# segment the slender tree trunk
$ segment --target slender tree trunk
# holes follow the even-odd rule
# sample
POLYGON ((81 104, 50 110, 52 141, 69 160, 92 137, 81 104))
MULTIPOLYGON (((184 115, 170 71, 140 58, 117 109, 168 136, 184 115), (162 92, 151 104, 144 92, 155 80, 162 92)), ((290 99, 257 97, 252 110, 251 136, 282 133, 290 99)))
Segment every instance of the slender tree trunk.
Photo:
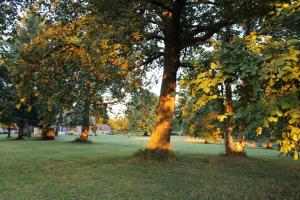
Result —
POLYGON ((166 45, 166 54, 164 58, 164 69, 162 82, 160 96, 157 110, 157 114, 155 119, 155 123, 148 147, 148 149, 153 150, 171 151, 170 140, 171 132, 173 117, 175 106, 176 81, 177 71, 179 67, 179 51, 175 48, 170 45, 166 45))
POLYGON ((89 107, 90 105, 88 101, 87 101, 84 106, 83 118, 82 125, 82 130, 80 138, 82 142, 86 142, 88 141, 89 129, 89 107))
POLYGON ((233 120, 232 122, 233 107, 232 94, 231 83, 228 81, 226 81, 225 84, 225 108, 227 116, 227 117, 225 120, 226 129, 225 132, 225 153, 228 155, 234 153, 235 149, 234 151, 233 131, 233 120))
POLYGON ((20 125, 18 129, 18 135, 17 139, 20 140, 24 139, 24 125, 20 125))
POLYGON ((298 150, 299 145, 298 142, 295 146, 295 149, 293 157, 294 160, 298 160, 299 159, 298 150))
POLYGON ((9 123, 8 128, 8 133, 7 137, 10 138, 11 136, 11 123, 9 123))

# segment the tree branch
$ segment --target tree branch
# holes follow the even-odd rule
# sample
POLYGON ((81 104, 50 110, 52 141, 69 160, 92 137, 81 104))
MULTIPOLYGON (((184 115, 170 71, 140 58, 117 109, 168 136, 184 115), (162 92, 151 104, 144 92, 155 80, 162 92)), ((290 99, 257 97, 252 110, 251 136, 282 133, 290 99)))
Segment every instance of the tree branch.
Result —
POLYGON ((194 69, 194 65, 190 64, 192 63, 185 62, 181 62, 181 64, 180 64, 182 68, 194 69))
POLYGON ((210 24, 205 26, 198 26, 189 33, 188 32, 188 36, 192 37, 202 32, 208 31, 206 32, 211 32, 213 31, 218 32, 222 27, 227 26, 232 24, 233 23, 227 20, 223 20, 223 21, 218 22, 214 24, 210 24))
POLYGON ((168 11, 173 12, 173 9, 169 6, 168 5, 161 2, 162 1, 153 0, 149 0, 148 2, 153 5, 155 5, 163 9, 168 11))
POLYGON ((181 49, 192 46, 205 44, 209 42, 208 40, 216 33, 220 32, 221 29, 226 26, 233 24, 232 22, 228 21, 223 21, 205 26, 200 26, 196 28, 186 35, 186 36, 183 37, 188 39, 183 40, 182 42, 181 49), (206 33, 202 36, 196 37, 194 36, 198 34, 202 32, 206 33))
POLYGON ((160 36, 156 34, 150 34, 146 35, 147 40, 157 39, 158 40, 162 40, 166 39, 162 36, 160 36))
POLYGON ((158 54, 153 56, 149 58, 145 61, 143 63, 142 62, 140 66, 142 66, 150 64, 157 59, 164 55, 164 53, 163 52, 159 52, 158 54))

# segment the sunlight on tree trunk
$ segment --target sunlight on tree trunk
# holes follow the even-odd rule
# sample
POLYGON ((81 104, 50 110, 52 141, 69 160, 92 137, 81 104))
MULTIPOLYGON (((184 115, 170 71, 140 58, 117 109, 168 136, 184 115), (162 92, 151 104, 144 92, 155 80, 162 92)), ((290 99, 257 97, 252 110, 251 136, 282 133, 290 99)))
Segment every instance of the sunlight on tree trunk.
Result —
POLYGON ((179 65, 179 52, 174 47, 166 45, 166 49, 167 49, 165 58, 163 76, 161 88, 161 92, 158 105, 156 118, 155 119, 155 123, 148 147, 148 149, 152 150, 167 151, 171 151, 170 140, 171 132, 173 116, 175 107, 176 77, 177 72, 179 65))
POLYGON ((294 160, 298 160, 299 159, 298 150, 298 144, 296 144, 295 147, 295 149, 293 157, 294 160))
POLYGON ((87 142, 88 140, 88 136, 89 128, 87 127, 83 127, 82 130, 80 138, 82 141, 83 142, 87 142))
POLYGON ((53 140, 55 137, 55 133, 53 129, 49 128, 45 128, 44 130, 43 128, 42 135, 42 139, 47 140, 53 140))
POLYGON ((243 135, 242 138, 241 136, 235 147, 235 152, 240 152, 240 153, 244 152, 245 140, 243 135))
POLYGON ((270 139, 267 139, 266 144, 266 148, 269 149, 273 149, 272 142, 270 139))
POLYGON ((51 129, 47 131, 47 138, 50 139, 54 139, 55 135, 55 133, 53 129, 51 129))
POLYGON ((88 141, 89 129, 89 104, 87 101, 84 109, 82 124, 82 130, 81 134, 80 139, 82 142, 86 142, 88 141))

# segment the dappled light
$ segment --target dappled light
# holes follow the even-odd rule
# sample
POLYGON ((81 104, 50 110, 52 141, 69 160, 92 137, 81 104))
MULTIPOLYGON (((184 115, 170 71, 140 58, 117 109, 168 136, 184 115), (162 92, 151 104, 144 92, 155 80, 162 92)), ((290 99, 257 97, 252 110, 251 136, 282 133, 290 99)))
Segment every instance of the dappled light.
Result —
POLYGON ((208 0, 115 0, 111 1, 97 0, 14 0, 0 1, 0 162, 0 199, 213 199, 300 199, 299 177, 300 113, 300 31, 300 0, 241 1, 208 0))

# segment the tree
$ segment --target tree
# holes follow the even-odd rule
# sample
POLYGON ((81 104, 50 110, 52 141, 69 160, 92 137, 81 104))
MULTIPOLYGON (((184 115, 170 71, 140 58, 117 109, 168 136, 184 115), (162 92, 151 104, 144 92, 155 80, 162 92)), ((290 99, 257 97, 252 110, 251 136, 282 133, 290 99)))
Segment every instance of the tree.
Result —
POLYGON ((3 38, 3 36, 10 37, 14 34, 16 30, 16 26, 18 22, 20 17, 18 12, 20 11, 18 10, 28 7, 32 2, 32 0, 16 0, 12 1, 6 0, 4 0, 0 2, 0 33, 1 37, 0 40, 4 39, 3 38))
MULTIPOLYGON (((1 49, 0 53, 1 59, 1 64, 2 86, 2 93, 3 91, 1 102, 2 100, 2 113, 1 117, 10 127, 13 123, 17 124, 19 129, 18 134, 18 139, 23 139, 24 131, 25 127, 29 125, 37 125, 37 115, 36 106, 31 105, 36 100, 32 97, 26 99, 19 94, 21 93, 17 90, 19 74, 15 74, 14 67, 17 62, 17 55, 20 49, 20 46, 25 43, 30 41, 30 39, 34 37, 39 27, 36 27, 38 19, 34 16, 30 16, 28 21, 24 22, 22 28, 15 26, 15 20, 19 17, 11 16, 6 13, 7 17, 8 18, 12 17, 14 20, 11 21, 11 30, 12 32, 9 39, 4 39, 1 43, 1 49), (12 37, 18 28, 17 36, 13 38, 12 37)), ((7 7, 13 6, 17 6, 14 4, 10 5, 10 3, 6 1, 7 7)), ((26 4, 24 0, 24 4, 19 4, 20 8, 26 4)), ((7 36, 5 33, 1 36, 7 36)))
POLYGON ((7 66, 4 64, 5 62, 4 60, 0 60, 3 62, 0 65, 0 122, 8 125, 8 137, 10 137, 10 132, 11 128, 16 121, 15 110, 16 112, 15 106, 15 102, 16 98, 15 97, 15 91, 13 87, 12 86, 11 79, 11 75, 9 71, 7 66))
POLYGON ((87 16, 71 19, 64 23, 57 21, 45 21, 45 25, 38 33, 35 38, 30 41, 30 44, 23 45, 19 54, 18 60, 20 64, 15 68, 21 77, 19 84, 19 88, 23 95, 28 96, 35 96, 39 101, 45 105, 45 112, 43 112, 43 120, 41 126, 47 130, 53 123, 57 115, 64 113, 81 112, 81 118, 82 130, 81 141, 86 142, 88 139, 88 132, 91 124, 90 119, 91 116, 99 116, 103 109, 107 107, 107 103, 104 102, 104 96, 107 98, 110 93, 110 100, 123 98, 124 94, 122 85, 126 78, 123 71, 127 68, 131 58, 127 57, 121 56, 119 52, 126 51, 127 47, 119 43, 115 43, 99 37, 95 39, 94 34, 95 27, 101 28, 104 34, 111 32, 110 27, 97 23, 93 17, 87 16))
POLYGON ((127 104, 127 109, 125 115, 128 120, 129 125, 130 129, 134 131, 141 132, 146 136, 149 134, 154 123, 154 119, 158 100, 158 97, 154 94, 149 91, 144 89, 140 89, 140 90, 136 92, 132 95, 130 100, 127 104))
MULTIPOLYGON (((299 15, 297 8, 299 8, 299 3, 295 1, 283 2, 275 4, 275 9, 270 14, 265 22, 261 31, 257 33, 253 33, 244 39, 248 50, 261 59, 261 63, 256 80, 260 80, 260 88, 258 101, 251 103, 248 109, 245 109, 245 114, 252 110, 257 110, 256 115, 256 120, 252 120, 250 127, 255 127, 258 135, 266 135, 273 138, 279 145, 279 150, 283 153, 293 155, 295 160, 298 160, 299 133, 300 118, 299 117, 299 51, 296 49, 299 48, 299 30, 291 25, 299 15)), ((254 87, 253 91, 258 91, 254 87)))
POLYGON ((113 119, 109 119, 108 124, 109 122, 109 124, 115 132, 116 133, 127 133, 129 131, 128 120, 128 119, 120 117, 121 118, 113 119))
POLYGON ((143 35, 145 42, 140 46, 145 54, 144 65, 163 56, 163 76, 161 89, 154 129, 148 147, 149 150, 170 151, 170 137, 175 104, 175 95, 177 72, 180 66, 184 66, 184 56, 186 52, 199 46, 208 43, 213 35, 222 31, 223 27, 233 24, 241 23, 247 18, 264 14, 267 6, 268 2, 253 3, 253 1, 234 1, 230 2, 220 1, 202 1, 180 0, 171 1, 167 0, 163 1, 148 0, 134 1, 127 1, 117 0, 109 2, 103 1, 93 1, 100 20, 106 21, 110 19, 115 28, 126 28, 130 34, 133 27, 143 35), (117 9, 113 11, 107 11, 107 8, 112 5, 117 9), (119 16, 119 18, 113 20, 113 16, 119 16), (250 12, 254 16, 249 16, 250 12), (156 47, 150 51, 151 47, 156 47))
MULTIPOLYGON (((212 107, 211 103, 220 98, 224 103, 223 114, 218 117, 224 124, 226 154, 232 154, 237 150, 233 144, 233 133, 246 134, 252 134, 256 131, 259 136, 263 133, 276 139, 280 147, 281 152, 294 154, 294 159, 298 158, 297 150, 299 143, 298 137, 299 127, 299 118, 298 114, 299 100, 299 82, 298 71, 299 53, 296 49, 299 44, 298 40, 294 38, 297 34, 297 31, 286 28, 281 31, 276 30, 268 35, 269 28, 261 23, 261 28, 256 30, 267 35, 249 32, 242 38, 233 38, 228 41, 219 41, 217 47, 213 53, 213 59, 209 70, 200 71, 191 83, 194 92, 198 97, 198 101, 194 104, 199 107, 208 106, 212 107)), ((280 4, 276 4, 277 14, 272 13, 275 18, 280 18, 277 21, 271 17, 270 22, 279 22, 288 13, 289 18, 294 19, 296 10, 294 8, 297 4, 291 1, 291 4, 284 3, 280 4)), ((269 20, 263 23, 269 24, 269 20)))

